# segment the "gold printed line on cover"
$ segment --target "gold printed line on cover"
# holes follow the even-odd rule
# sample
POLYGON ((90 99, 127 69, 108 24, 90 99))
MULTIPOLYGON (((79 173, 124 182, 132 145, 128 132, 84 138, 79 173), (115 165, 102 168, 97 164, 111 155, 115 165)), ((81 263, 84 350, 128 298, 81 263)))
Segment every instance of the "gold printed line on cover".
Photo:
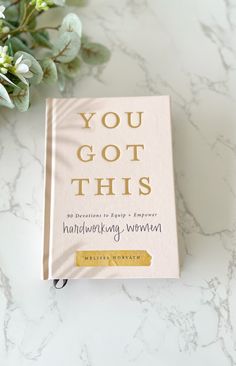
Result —
POLYGON ((95 251, 76 251, 75 258, 75 262, 76 266, 81 267, 86 267, 109 266, 150 266, 152 257, 146 250, 97 250, 95 251))

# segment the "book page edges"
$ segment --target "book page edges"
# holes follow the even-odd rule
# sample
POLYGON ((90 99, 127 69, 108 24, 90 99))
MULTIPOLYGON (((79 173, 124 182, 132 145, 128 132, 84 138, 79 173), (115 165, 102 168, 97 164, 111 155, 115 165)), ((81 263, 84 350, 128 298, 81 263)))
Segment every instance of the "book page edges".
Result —
POLYGON ((51 190, 52 168, 52 127, 53 105, 53 99, 46 99, 46 118, 45 129, 46 143, 44 163, 45 170, 44 173, 44 225, 43 252, 43 256, 42 260, 44 265, 42 266, 43 270, 42 276, 44 280, 49 279, 49 273, 50 269, 49 268, 50 264, 49 260, 50 246, 50 224, 51 202, 51 190))
POLYGON ((181 262, 180 251, 180 247, 178 235, 177 214, 176 194, 176 185, 174 169, 174 155, 173 136, 172 114, 171 103, 171 98, 168 94, 168 101, 169 109, 168 107, 169 114, 170 130, 171 150, 171 155, 172 175, 172 182, 174 202, 175 218, 175 223, 176 231, 175 235, 176 239, 176 244, 177 244, 175 249, 177 252, 177 268, 178 270, 174 278, 180 278, 180 266, 181 262))

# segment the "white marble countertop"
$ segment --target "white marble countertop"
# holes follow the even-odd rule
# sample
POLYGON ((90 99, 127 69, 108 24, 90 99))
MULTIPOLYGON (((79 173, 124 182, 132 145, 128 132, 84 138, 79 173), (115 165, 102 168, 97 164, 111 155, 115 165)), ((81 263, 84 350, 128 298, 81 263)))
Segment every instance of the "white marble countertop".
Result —
POLYGON ((1 242, 0 251, 0 361, 2 366, 65 366, 124 366, 128 365, 143 366, 209 366, 236 366, 236 145, 236 0, 97 0, 91 1, 89 5, 77 11, 83 21, 85 32, 95 40, 105 44, 112 49, 112 58, 106 66, 92 69, 84 68, 79 79, 67 86, 66 96, 127 96, 161 94, 170 94, 172 99, 174 155, 179 238, 183 260, 181 280, 130 280, 72 281, 61 291, 55 290, 50 282, 40 280, 42 237, 44 130, 45 96, 59 95, 55 88, 38 88, 33 95, 32 106, 27 113, 1 111, 0 130, 0 184, 1 188, 0 209, 1 242))

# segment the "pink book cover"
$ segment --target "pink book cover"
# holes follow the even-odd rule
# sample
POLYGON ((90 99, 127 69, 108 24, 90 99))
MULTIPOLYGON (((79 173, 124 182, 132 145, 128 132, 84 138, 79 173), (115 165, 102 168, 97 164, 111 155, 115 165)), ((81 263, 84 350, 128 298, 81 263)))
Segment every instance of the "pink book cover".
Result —
POLYGON ((146 96, 144 97, 69 98, 47 99, 46 114, 45 188, 43 256, 43 279, 116 278, 179 278, 179 261, 177 235, 173 167, 170 111, 170 96, 146 96))

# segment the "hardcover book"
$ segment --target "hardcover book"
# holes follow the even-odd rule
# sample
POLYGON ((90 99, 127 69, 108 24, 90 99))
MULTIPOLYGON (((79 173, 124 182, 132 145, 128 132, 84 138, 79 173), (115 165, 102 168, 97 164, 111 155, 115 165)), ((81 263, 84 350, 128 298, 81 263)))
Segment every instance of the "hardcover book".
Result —
POLYGON ((179 262, 176 223, 170 109, 170 101, 168 96, 149 96, 145 97, 87 98, 47 99, 46 116, 45 189, 43 264, 43 279, 114 278, 179 278, 179 262))

